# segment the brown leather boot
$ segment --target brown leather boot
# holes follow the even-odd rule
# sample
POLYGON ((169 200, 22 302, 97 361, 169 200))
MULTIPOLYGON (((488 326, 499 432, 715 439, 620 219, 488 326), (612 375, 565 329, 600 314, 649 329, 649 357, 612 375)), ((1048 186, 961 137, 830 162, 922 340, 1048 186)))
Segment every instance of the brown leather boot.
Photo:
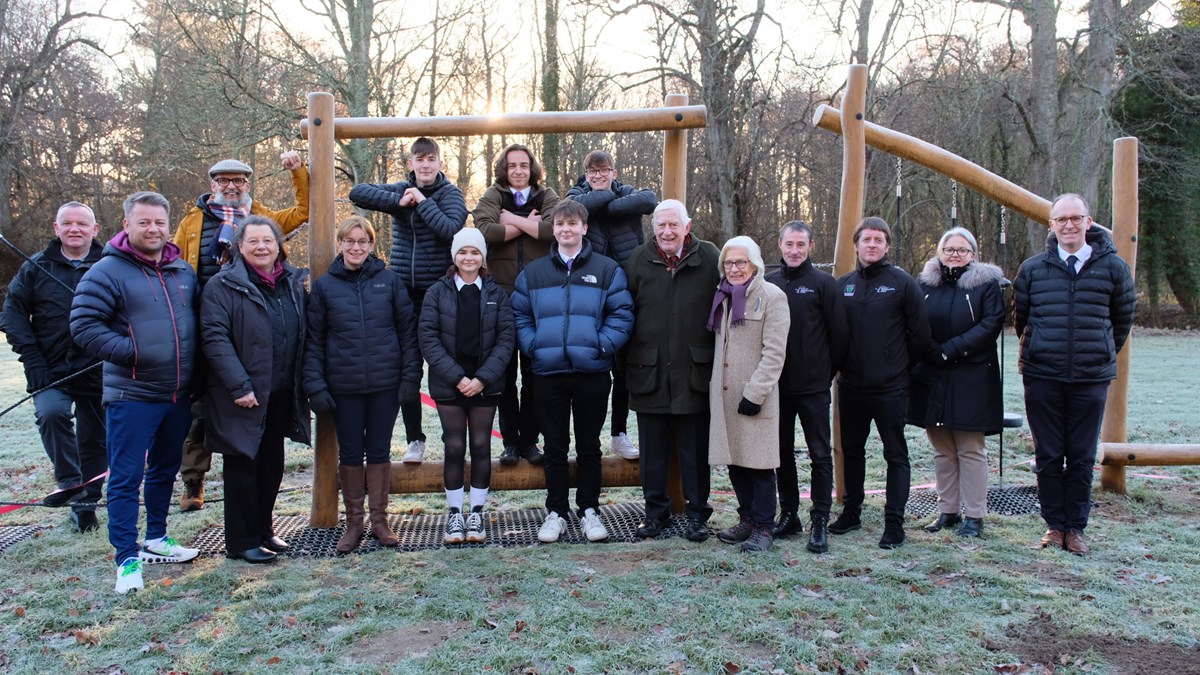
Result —
POLYGON ((398 539, 387 523, 387 508, 390 486, 390 474, 391 466, 390 462, 376 464, 366 464, 367 489, 369 502, 371 531, 382 546, 393 547, 398 545, 398 539))
POLYGON ((364 532, 364 468, 360 466, 339 466, 339 480, 345 506, 346 518, 345 531, 336 545, 337 552, 342 554, 349 553, 357 548, 364 532))
POLYGON ((204 504, 204 488, 203 479, 190 479, 184 481, 184 491, 180 499, 180 510, 186 512, 196 511, 202 509, 204 504))

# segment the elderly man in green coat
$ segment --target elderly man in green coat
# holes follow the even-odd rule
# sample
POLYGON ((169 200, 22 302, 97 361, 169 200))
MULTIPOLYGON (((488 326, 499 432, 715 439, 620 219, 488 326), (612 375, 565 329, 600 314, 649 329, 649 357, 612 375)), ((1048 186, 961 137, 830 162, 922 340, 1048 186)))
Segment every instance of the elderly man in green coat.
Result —
POLYGON ((682 202, 669 198, 658 205, 652 217, 654 238, 633 251, 624 267, 634 302, 635 324, 626 359, 626 378, 630 407, 637 415, 641 453, 639 459, 645 502, 645 521, 636 529, 640 537, 655 538, 669 522, 668 467, 672 449, 677 449, 688 523, 685 536, 692 541, 705 541, 711 534, 706 523, 712 512, 708 499, 710 490, 708 385, 713 365, 714 335, 706 329, 707 312, 720 276, 716 246, 691 236, 692 223, 682 202))

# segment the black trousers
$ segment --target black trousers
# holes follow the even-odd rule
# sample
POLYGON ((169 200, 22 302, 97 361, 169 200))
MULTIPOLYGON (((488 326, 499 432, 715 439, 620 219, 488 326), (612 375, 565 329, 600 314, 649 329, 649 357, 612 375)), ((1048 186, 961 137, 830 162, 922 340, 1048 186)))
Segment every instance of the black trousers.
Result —
POLYGON ((537 444, 539 433, 534 394, 535 386, 530 357, 522 353, 519 348, 514 347, 514 354, 508 365, 505 376, 505 386, 498 405, 499 421, 499 430, 502 436, 504 445, 511 445, 519 448, 537 444), (518 369, 521 375, 521 386, 518 391, 517 382, 518 369))
POLYGON ((811 514, 828 516, 832 505, 833 475, 830 410, 831 400, 830 390, 818 393, 796 396, 780 395, 780 465, 776 472, 780 510, 781 514, 798 513, 800 499, 797 466, 794 450, 796 418, 798 414, 805 438, 811 465, 811 514))
MULTIPOLYGON (((101 501, 104 479, 99 477, 108 469, 108 455, 106 444, 105 412, 99 396, 84 396, 71 393, 64 389, 52 388, 33 396, 36 423, 47 455, 51 461, 57 490, 71 488, 91 480, 74 501, 93 503, 101 501)), ((94 506, 72 506, 73 511, 96 511, 94 506)))
POLYGON ((574 422, 577 475, 576 503, 579 516, 588 508, 598 508, 601 485, 601 449, 599 436, 606 416, 610 384, 609 372, 553 375, 535 375, 535 400, 539 423, 543 435, 545 456, 543 464, 547 486, 546 509, 565 517, 569 509, 569 473, 567 465, 572 417, 574 422))
POLYGON ((688 415, 654 414, 637 412, 640 453, 639 461, 647 521, 664 521, 670 517, 670 500, 668 492, 668 468, 672 451, 678 449, 680 475, 688 518, 706 522, 713 512, 708 502, 710 492, 710 467, 708 461, 710 416, 708 412, 688 415))
MULTIPOLYGON (((418 440, 425 442, 427 437, 424 432, 422 419, 423 405, 419 397, 415 402, 404 404, 400 408, 406 435, 406 442, 411 443, 418 440)), ((426 291, 408 287, 408 293, 413 305, 413 321, 415 322, 420 314, 426 291)), ((396 328, 400 330, 401 326, 396 328)))
POLYGON ((755 469, 733 465, 729 465, 729 478, 738 501, 737 511, 740 519, 747 519, 754 525, 766 527, 773 525, 775 518, 775 502, 776 482, 775 471, 771 469, 755 469))
POLYGON ((391 445, 398 409, 398 389, 394 388, 363 394, 332 394, 336 405, 332 415, 339 446, 339 465, 357 467, 363 464, 365 454, 366 464, 376 464, 390 462, 391 445))
POLYGON ((267 404, 267 414, 256 457, 250 458, 243 455, 224 455, 225 502, 224 507, 226 551, 239 552, 260 546, 264 540, 274 536, 273 523, 273 511, 284 471, 284 438, 291 415, 292 402, 290 393, 272 394, 267 404))
POLYGON ((629 402, 629 395, 625 385, 624 373, 615 368, 611 372, 612 380, 610 435, 615 436, 628 431, 629 402))
POLYGON ((1067 530, 1083 530, 1087 525, 1090 512, 1093 469, 1109 383, 1070 383, 1027 377, 1024 381, 1026 412, 1030 428, 1034 439, 1038 492, 1042 517, 1050 529, 1067 530))
POLYGON ((883 455, 887 464, 886 481, 885 520, 902 521, 909 494, 911 478, 908 450, 904 434, 905 418, 907 403, 907 388, 883 392, 858 392, 839 386, 839 409, 843 450, 845 489, 844 505, 847 510, 860 511, 864 498, 865 468, 865 446, 873 420, 883 444, 883 455))

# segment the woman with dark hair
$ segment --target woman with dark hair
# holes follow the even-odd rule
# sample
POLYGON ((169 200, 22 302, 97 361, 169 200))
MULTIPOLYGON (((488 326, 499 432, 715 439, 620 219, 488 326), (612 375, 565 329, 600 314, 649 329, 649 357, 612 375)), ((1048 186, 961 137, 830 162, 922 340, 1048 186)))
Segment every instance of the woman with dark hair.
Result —
POLYGON ((304 389, 315 412, 332 414, 339 447, 339 480, 346 511, 346 528, 335 549, 342 554, 355 550, 364 532, 364 498, 369 500, 371 532, 383 546, 394 547, 400 542, 387 522, 393 428, 402 403, 417 398, 423 368, 416 341, 414 308, 400 276, 390 270, 374 253, 375 230, 366 219, 354 215, 340 223, 335 233, 340 249, 327 273, 314 283, 308 307, 308 339, 304 356, 304 389))
POLYGON ((485 262, 487 248, 482 234, 476 228, 464 228, 455 235, 451 247, 453 265, 447 274, 429 289, 423 304, 418 325, 419 342, 422 354, 429 365, 429 391, 437 405, 442 427, 445 453, 444 480, 449 511, 444 534, 445 544, 484 542, 486 537, 482 515, 490 483, 490 451, 492 424, 500 397, 505 385, 505 372, 513 353, 515 338, 512 313, 507 295, 486 273, 485 262), (464 520, 465 466, 468 431, 471 463, 469 510, 464 520))
POLYGON ((233 259, 205 285, 200 311, 202 348, 209 365, 208 387, 206 395, 205 444, 212 451, 224 455, 225 500, 224 505, 226 556, 252 563, 267 563, 291 547, 273 531, 273 511, 284 469, 284 437, 306 444, 310 441, 310 413, 300 387, 299 367, 305 339, 305 280, 308 272, 287 264, 282 230, 273 220, 260 216, 250 216, 240 224, 231 242, 233 259))
POLYGON ((765 268, 759 247, 750 237, 740 236, 729 239, 721 250, 718 263, 723 274, 711 306, 708 329, 715 332, 714 365, 709 390, 710 412, 710 465, 728 465, 728 475, 738 501, 739 523, 718 533, 718 538, 725 543, 739 544, 742 551, 767 551, 772 547, 776 497, 775 469, 779 466, 779 381, 785 360, 787 337, 792 319, 786 294, 774 284, 763 281, 765 268))
POLYGON ((931 533, 963 522, 958 534, 964 537, 980 537, 987 504, 987 461, 984 436, 1001 431, 1003 413, 1000 376, 996 344, 1003 325, 1004 304, 1001 268, 976 261, 976 238, 965 228, 953 228, 942 235, 936 256, 928 262, 917 279, 924 293, 933 342, 926 356, 913 369, 906 422, 924 428, 934 450, 939 516, 923 528, 931 533))

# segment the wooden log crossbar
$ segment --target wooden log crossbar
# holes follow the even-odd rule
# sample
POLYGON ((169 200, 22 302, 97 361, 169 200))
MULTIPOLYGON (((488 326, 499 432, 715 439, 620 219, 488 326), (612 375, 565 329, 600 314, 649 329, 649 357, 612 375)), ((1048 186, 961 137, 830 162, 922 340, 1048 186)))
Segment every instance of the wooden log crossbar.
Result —
POLYGON ((1125 466, 1189 466, 1200 465, 1200 444, 1147 444, 1106 442, 1100 444, 1100 463, 1103 468, 1101 475, 1101 486, 1105 489, 1121 494, 1126 494, 1125 466))
MULTIPOLYGON (((443 472, 443 461, 426 461, 419 465, 392 462, 390 490, 391 494, 439 493, 444 491, 443 472)), ((515 465, 509 466, 502 465, 498 460, 491 460, 490 490, 513 490, 546 489, 544 470, 540 465, 535 466, 524 460, 515 465)), ((601 484, 605 487, 632 487, 641 486, 639 462, 614 456, 608 456, 601 459, 601 484)), ((574 488, 577 484, 577 467, 575 459, 568 459, 569 485, 574 488)), ((468 458, 465 463, 464 475, 470 477, 471 463, 468 458)))

